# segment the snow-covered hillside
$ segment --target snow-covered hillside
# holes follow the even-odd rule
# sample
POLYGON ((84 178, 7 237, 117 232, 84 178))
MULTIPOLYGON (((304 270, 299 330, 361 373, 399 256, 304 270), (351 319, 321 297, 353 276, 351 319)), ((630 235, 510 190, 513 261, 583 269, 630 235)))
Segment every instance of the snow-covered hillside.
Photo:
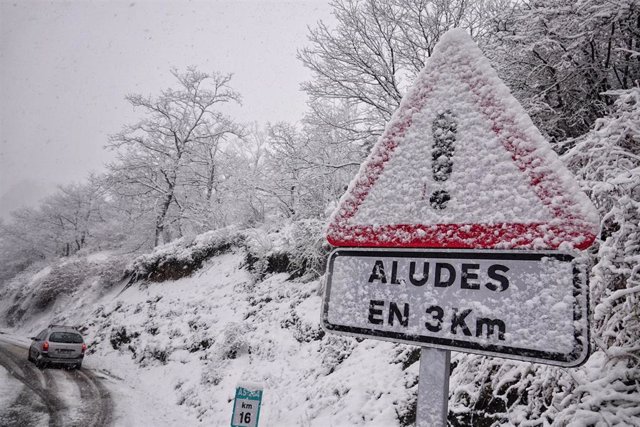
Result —
MULTIPOLYGON (((295 122, 248 123, 246 114, 229 115, 241 98, 228 72, 202 71, 176 61, 169 88, 125 96, 134 113, 104 142, 116 157, 83 183, 64 185, 34 208, 19 209, 0 222, 0 335, 13 343, 0 362, 0 412, 28 400, 38 386, 77 404, 80 391, 67 382, 46 384, 55 370, 40 371, 21 358, 29 337, 48 323, 77 324, 90 344, 85 366, 98 385, 103 377, 115 398, 115 425, 229 425, 235 385, 256 382, 265 386, 262 425, 360 425, 403 426, 415 423, 419 351, 416 347, 333 335, 320 328, 321 297, 329 246, 445 248, 541 248, 580 249, 588 265, 588 313, 581 307, 580 319, 588 322, 589 357, 583 366, 568 369, 458 353, 452 353, 448 421, 452 426, 640 426, 640 2, 636 0, 456 1, 338 0, 330 2, 333 20, 308 28, 307 41, 295 50, 310 79, 300 86, 308 97, 307 108, 295 122), (21 368, 34 371, 31 384, 21 380, 21 399, 2 399, 21 368)), ((543 311, 566 311, 576 292, 542 299, 555 280, 541 277, 522 300, 492 298, 498 308, 524 307, 516 322, 533 328, 532 318, 549 318, 548 323, 522 335, 553 351, 551 326, 561 326, 570 338, 586 341, 568 328, 578 316, 561 321, 543 311)), ((482 303, 484 313, 464 336, 497 330, 497 340, 507 326, 482 303)), ((472 309, 452 312, 450 336, 472 309)), ((141 57, 135 55, 116 62, 129 71, 141 57)), ((432 327, 440 331, 443 308, 438 303, 432 327)), ((50 133, 72 151, 64 131, 50 133)), ((12 138, 10 144, 36 144, 39 139, 12 138)), ((30 125, 36 115, 26 113, 15 124, 30 125)), ((79 130, 68 119, 59 119, 66 129, 79 130)), ((381 265, 370 282, 384 278, 381 265)), ((344 289, 350 291, 351 274, 345 274, 344 289)), ((50 405, 49 416, 64 406, 50 405)), ((451 291, 455 304, 465 302, 451 291)), ((82 93, 72 101, 82 106, 82 93)))
MULTIPOLYGON (((121 420, 141 420, 143 416, 126 417, 137 406, 158 409, 153 419, 170 423, 183 419, 189 424, 222 425, 230 420, 236 384, 247 381, 264 384, 265 389, 262 422, 266 425, 405 425, 413 421, 417 386, 417 352, 413 348, 370 340, 358 340, 326 335, 320 328, 321 282, 307 274, 292 280, 290 272, 269 272, 269 255, 265 260, 265 271, 257 271, 258 259, 249 262, 247 243, 225 245, 188 277, 157 282, 142 279, 130 284, 127 279, 105 283, 105 267, 114 265, 118 257, 106 255, 72 259, 62 264, 41 270, 26 284, 17 279, 1 294, 3 323, 11 319, 12 331, 28 336, 50 321, 82 325, 89 343, 88 366, 103 370, 112 380, 112 386, 127 398, 115 403, 121 420), (77 270, 79 265, 90 265, 86 276, 76 288, 44 308, 29 295, 37 295, 52 282, 52 271, 77 270), (15 312, 25 313, 19 319, 15 312)), ((138 271, 160 259, 187 259, 195 250, 183 241, 138 259, 129 272, 138 271)), ((209 233, 205 246, 220 248, 220 240, 212 239, 209 233)), ((278 252, 271 251, 271 261, 278 252)))
MULTIPOLYGON (((0 290, 0 320, 3 330, 28 337, 50 321, 82 326, 90 346, 85 366, 104 374, 116 401, 115 421, 119 425, 198 425, 224 425, 230 421, 235 387, 240 382, 261 383, 265 390, 261 425, 401 426, 414 424, 419 352, 415 347, 373 340, 338 337, 324 332, 319 326, 322 284, 322 263, 326 255, 318 223, 304 222, 271 231, 230 229, 206 233, 191 239, 182 239, 134 259, 107 253, 71 257, 42 268, 34 268, 15 277, 0 290)), ((449 419, 450 425, 604 425, 605 419, 613 425, 631 425, 640 420, 637 369, 627 363, 630 347, 626 344, 602 348, 601 336, 614 334, 598 323, 597 347, 584 367, 565 369, 453 352, 450 384, 449 419)), ((599 320, 610 301, 592 301, 599 320)), ((602 272, 591 278, 596 290, 602 286, 602 272)))

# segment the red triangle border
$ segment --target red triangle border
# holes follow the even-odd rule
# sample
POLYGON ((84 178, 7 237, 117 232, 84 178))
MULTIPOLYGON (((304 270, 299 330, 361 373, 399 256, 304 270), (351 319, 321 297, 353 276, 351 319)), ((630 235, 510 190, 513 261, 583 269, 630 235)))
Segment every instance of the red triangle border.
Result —
POLYGON ((420 88, 408 101, 402 103, 400 110, 374 147, 375 153, 369 157, 379 161, 368 161, 360 173, 360 178, 350 190, 351 199, 345 199, 327 229, 327 239, 330 244, 340 247, 383 247, 481 249, 500 248, 514 248, 556 249, 563 243, 568 243, 577 249, 585 249, 595 241, 597 226, 583 218, 577 217, 569 212, 573 204, 566 201, 566 197, 561 197, 565 204, 558 206, 551 201, 566 194, 559 177, 537 172, 531 165, 535 162, 548 163, 533 150, 527 149, 515 141, 525 141, 529 138, 516 124, 513 115, 508 113, 505 106, 496 96, 496 88, 490 91, 478 89, 488 85, 486 78, 457 74, 458 80, 467 85, 478 108, 490 122, 492 131, 505 148, 511 153, 512 160, 527 177, 534 192, 549 209, 554 218, 552 224, 533 223, 447 224, 424 225, 404 224, 371 226, 349 225, 348 220, 356 214, 363 201, 382 173, 386 164, 399 144, 397 140, 403 137, 412 124, 414 114, 422 110, 435 83, 431 81, 431 86, 420 88))

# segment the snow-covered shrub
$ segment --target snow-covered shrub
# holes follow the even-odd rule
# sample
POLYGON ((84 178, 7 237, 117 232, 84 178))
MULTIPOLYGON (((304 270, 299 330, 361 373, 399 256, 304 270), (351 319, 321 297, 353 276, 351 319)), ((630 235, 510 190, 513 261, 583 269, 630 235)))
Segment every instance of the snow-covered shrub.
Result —
POLYGON ((177 404, 182 405, 189 406, 194 408, 198 408, 202 407, 202 400, 198 392, 198 388, 195 386, 186 387, 181 383, 176 384, 177 395, 177 404))
POLYGON ((269 274, 289 272, 290 263, 289 255, 282 247, 282 239, 279 229, 270 231, 259 229, 251 229, 244 232, 246 236, 245 245, 247 252, 245 258, 245 265, 248 270, 255 274, 258 280, 262 279, 269 274))
POLYGON ((325 336, 325 333, 318 323, 312 324, 301 319, 300 318, 294 309, 286 315, 286 316, 280 323, 281 327, 285 329, 292 329, 293 337, 300 343, 315 341, 320 340, 325 336))
POLYGON ((291 247, 290 252, 292 253, 291 264, 292 275, 298 277, 308 274, 314 278, 324 274, 329 247, 325 242, 324 230, 325 226, 324 221, 313 219, 303 219, 292 224, 291 235, 291 247))
POLYGON ((200 380, 201 384, 207 385, 211 385, 215 386, 219 385, 223 378, 224 370, 223 365, 220 360, 216 359, 205 365, 200 380))
POLYGON ((153 252, 141 256, 135 259, 124 274, 130 276, 129 284, 141 280, 147 280, 153 282, 160 282, 168 280, 176 280, 180 278, 189 276, 196 270, 202 267, 205 261, 214 256, 225 253, 238 246, 244 241, 244 235, 238 232, 236 228, 231 227, 201 234, 192 239, 186 237, 158 247, 153 252))
POLYGON ((415 396, 408 400, 400 401, 396 410, 396 413, 400 426, 405 427, 414 426, 416 422, 417 412, 417 396, 415 396))
POLYGON ((302 219, 290 223, 281 228, 268 232, 253 230, 247 233, 246 245, 247 249, 246 264, 249 270, 255 273, 260 280, 269 274, 289 272, 291 279, 305 276, 310 279, 316 278, 324 273, 329 247, 325 242, 324 235, 324 222, 316 219, 302 219))
POLYGON ((420 360, 420 347, 401 345, 399 345, 397 349, 398 351, 397 356, 393 359, 392 363, 398 363, 402 364, 402 369, 405 370, 409 368, 412 365, 420 360))
POLYGON ((277 252, 271 252, 262 258, 260 258, 250 252, 248 252, 245 258, 245 264, 249 270, 257 274, 260 279, 269 274, 283 273, 290 272, 291 262, 288 253, 279 251, 277 252))
POLYGON ((212 346, 215 342, 214 338, 206 336, 200 336, 193 340, 188 347, 188 351, 192 353, 200 351, 205 351, 212 346))
POLYGON ((98 278, 99 287, 105 290, 108 290, 122 281, 128 260, 126 257, 113 255, 97 264, 94 271, 98 278))
POLYGON ((131 343, 132 340, 136 338, 140 335, 138 332, 128 333, 125 326, 120 326, 112 329, 110 334, 109 341, 113 349, 117 350, 121 348, 123 345, 131 343))
POLYGON ((150 346, 145 349, 145 355, 147 355, 151 358, 159 361, 163 364, 165 364, 169 353, 164 347, 156 345, 157 346, 150 346))
POLYGON ((594 353, 585 368, 571 378, 571 394, 567 393, 559 406, 558 421, 568 423, 579 414, 588 423, 639 425, 640 421, 640 285, 640 87, 629 90, 612 93, 618 97, 615 104, 616 110, 611 116, 598 120, 594 131, 581 138, 575 147, 565 157, 584 183, 585 189, 600 211, 602 232, 594 259, 595 263, 590 279, 593 320, 591 337, 594 353))
MULTIPOLYGON (((415 425, 417 414, 417 401, 418 375, 407 372, 405 374, 407 379, 404 385, 408 392, 408 397, 404 400, 399 401, 396 410, 396 415, 399 422, 400 426, 411 426, 415 425), (412 393, 413 389, 417 392, 412 393)), ((397 345, 398 353, 396 358, 392 360, 392 363, 401 363, 403 371, 408 371, 406 370, 420 360, 420 348, 399 344, 397 345)))
POLYGON ((31 284, 39 279, 37 278, 49 272, 51 267, 45 267, 41 264, 37 264, 29 267, 24 271, 17 274, 0 286, 0 309, 1 319, 10 327, 16 326, 27 312, 29 307, 25 302, 31 298, 31 284))
POLYGON ((320 343, 320 352, 322 356, 321 362, 324 375, 328 375, 334 372, 337 366, 350 356, 356 346, 356 342, 355 340, 334 335, 327 335, 320 343))
POLYGON ((219 355, 223 359, 235 359, 240 356, 249 352, 250 348, 249 342, 245 336, 249 329, 245 323, 230 322, 225 327, 222 333, 222 337, 216 349, 219 355))
POLYGON ((599 210, 601 218, 601 234, 589 252, 594 266, 590 272, 591 310, 591 340, 592 354, 586 364, 579 368, 565 369, 527 363, 508 362, 478 356, 456 355, 453 360, 457 367, 452 371, 449 421, 453 425, 563 425, 640 425, 640 281, 640 88, 615 92, 618 97, 613 114, 597 120, 594 130, 576 140, 573 148, 564 155, 563 159, 577 176, 583 188, 599 210))
POLYGON ((79 287, 89 274, 90 266, 84 258, 68 260, 52 267, 48 275, 45 276, 39 284, 33 300, 33 307, 38 310, 44 310, 52 306, 59 297, 72 294, 79 287))

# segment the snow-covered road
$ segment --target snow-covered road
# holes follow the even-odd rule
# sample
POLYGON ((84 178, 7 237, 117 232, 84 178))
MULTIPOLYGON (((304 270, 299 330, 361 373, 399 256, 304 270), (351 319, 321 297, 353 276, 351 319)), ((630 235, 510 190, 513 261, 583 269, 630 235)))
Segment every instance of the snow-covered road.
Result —
POLYGON ((36 426, 43 425, 56 426, 71 425, 94 426, 111 426, 113 415, 113 404, 110 394, 94 373, 87 369, 70 371, 65 369, 50 368, 41 370, 26 360, 27 349, 25 345, 0 334, 0 409, 0 425, 15 426, 36 426))

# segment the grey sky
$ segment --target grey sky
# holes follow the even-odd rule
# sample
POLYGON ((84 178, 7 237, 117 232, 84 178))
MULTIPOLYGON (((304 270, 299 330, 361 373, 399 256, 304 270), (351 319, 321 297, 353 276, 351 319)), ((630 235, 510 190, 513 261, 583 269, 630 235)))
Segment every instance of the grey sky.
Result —
MULTIPOLYGON (((305 109, 305 95, 299 91, 299 83, 310 76, 295 57, 296 50, 306 44, 307 25, 314 25, 319 19, 332 21, 327 1, 194 1, 84 2, 0 1, 0 197, 28 180, 36 186, 50 187, 83 179, 90 170, 99 171, 111 155, 103 149, 109 135, 118 131, 123 124, 133 122, 137 116, 123 98, 126 93, 152 94, 174 83, 168 69, 193 65, 204 71, 234 72, 232 86, 243 94, 243 106, 230 112, 236 119, 243 122, 294 121, 300 119, 305 109)), ((24 199, 29 200, 28 190, 22 190, 24 199)), ((4 212, 8 206, 0 206, 4 212)))

